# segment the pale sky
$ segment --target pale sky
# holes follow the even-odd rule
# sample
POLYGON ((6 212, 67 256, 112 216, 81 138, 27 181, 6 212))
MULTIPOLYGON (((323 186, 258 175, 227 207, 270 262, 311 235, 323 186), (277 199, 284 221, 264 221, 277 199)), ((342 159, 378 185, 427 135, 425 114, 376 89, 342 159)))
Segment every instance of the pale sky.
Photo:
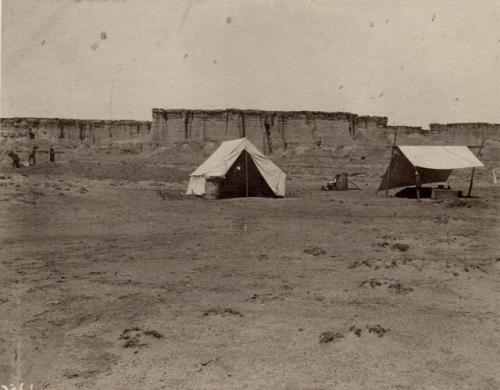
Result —
POLYGON ((151 119, 151 108, 246 108, 276 110, 310 110, 339 111, 388 116, 390 123, 427 126, 431 122, 500 122, 500 0, 493 0, 129 0, 2 0, 1 117, 19 116, 112 119, 151 119))

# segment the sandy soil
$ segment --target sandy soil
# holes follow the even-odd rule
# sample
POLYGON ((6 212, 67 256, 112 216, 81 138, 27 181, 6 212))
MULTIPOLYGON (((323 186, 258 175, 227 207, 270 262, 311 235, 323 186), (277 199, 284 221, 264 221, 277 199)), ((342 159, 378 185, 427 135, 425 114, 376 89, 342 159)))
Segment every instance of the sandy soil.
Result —
POLYGON ((175 167, 142 170, 131 162, 123 168, 76 166, 71 171, 59 166, 23 170, 25 176, 5 168, 0 177, 0 384, 33 383, 35 389, 371 389, 500 389, 500 308, 499 191, 483 180, 475 189, 476 198, 458 202, 421 201, 374 196, 378 177, 359 175, 355 178, 364 190, 332 193, 319 191, 322 180, 293 176, 287 183, 292 197, 281 199, 252 198, 210 201, 182 196, 187 173, 175 167), (107 176, 98 172, 120 172, 107 176))

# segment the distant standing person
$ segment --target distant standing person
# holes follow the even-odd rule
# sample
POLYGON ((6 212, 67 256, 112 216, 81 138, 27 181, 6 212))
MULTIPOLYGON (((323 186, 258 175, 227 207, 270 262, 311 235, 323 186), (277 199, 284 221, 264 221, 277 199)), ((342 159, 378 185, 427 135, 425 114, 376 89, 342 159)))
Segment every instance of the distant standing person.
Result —
POLYGON ((49 158, 51 163, 54 163, 55 161, 55 152, 53 147, 50 147, 49 152, 49 158))
POLYGON ((35 135, 31 127, 29 130, 29 137, 30 139, 34 139, 35 137, 35 135))
POLYGON ((20 159, 18 155, 15 152, 11 151, 8 154, 8 155, 12 160, 12 167, 15 168, 20 168, 20 159))
POLYGON ((34 146, 31 153, 29 155, 29 159, 28 161, 29 165, 35 165, 36 163, 36 154, 37 146, 34 146))

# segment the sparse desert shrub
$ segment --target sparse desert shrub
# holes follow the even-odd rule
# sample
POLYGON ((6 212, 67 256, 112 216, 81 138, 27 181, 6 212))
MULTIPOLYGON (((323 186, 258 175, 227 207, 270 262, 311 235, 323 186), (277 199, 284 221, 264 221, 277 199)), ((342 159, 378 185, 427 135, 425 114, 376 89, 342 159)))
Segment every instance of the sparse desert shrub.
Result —
POLYGON ((156 338, 163 338, 163 335, 157 331, 155 330, 147 330, 143 332, 145 334, 143 335, 152 336, 156 338))
POLYGON ((336 332, 326 331, 328 332, 324 332, 320 335, 319 342, 322 344, 326 344, 331 342, 336 341, 342 338, 344 338, 344 336, 342 333, 336 332))
POLYGON ((203 314, 203 316, 218 315, 230 314, 236 316, 243 317, 242 313, 234 309, 230 308, 221 309, 217 308, 213 308, 206 310, 203 314))
POLYGON ((378 325, 367 325, 368 332, 370 333, 374 333, 379 337, 383 337, 387 330, 380 325, 376 324, 378 325))
POLYGON ((134 348, 140 346, 140 342, 138 337, 127 338, 126 341, 122 344, 123 348, 134 348))
POLYGON ((465 201, 461 199, 455 199, 449 202, 448 201, 447 207, 452 208, 470 208, 471 206, 471 204, 467 201, 465 201))
POLYGON ((408 244, 400 243, 396 243, 391 246, 391 247, 393 250, 406 251, 409 249, 409 245, 408 244))
POLYGON ((304 253, 309 254, 314 256, 318 256, 326 254, 326 251, 320 247, 312 246, 305 249, 304 248, 304 253))

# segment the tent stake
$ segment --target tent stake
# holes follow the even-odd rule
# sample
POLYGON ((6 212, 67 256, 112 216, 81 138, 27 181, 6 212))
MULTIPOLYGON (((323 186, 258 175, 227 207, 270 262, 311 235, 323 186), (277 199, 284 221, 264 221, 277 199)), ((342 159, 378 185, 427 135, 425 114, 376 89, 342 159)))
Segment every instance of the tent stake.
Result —
POLYGON ((393 143, 391 151, 391 156, 387 174, 386 179, 385 197, 388 198, 389 184, 390 177, 392 168, 393 159, 394 155, 395 147, 397 136, 397 130, 395 130, 394 135, 393 143))
POLYGON ((246 197, 248 197, 248 163, 247 159, 248 153, 245 149, 245 181, 246 193, 246 197))

